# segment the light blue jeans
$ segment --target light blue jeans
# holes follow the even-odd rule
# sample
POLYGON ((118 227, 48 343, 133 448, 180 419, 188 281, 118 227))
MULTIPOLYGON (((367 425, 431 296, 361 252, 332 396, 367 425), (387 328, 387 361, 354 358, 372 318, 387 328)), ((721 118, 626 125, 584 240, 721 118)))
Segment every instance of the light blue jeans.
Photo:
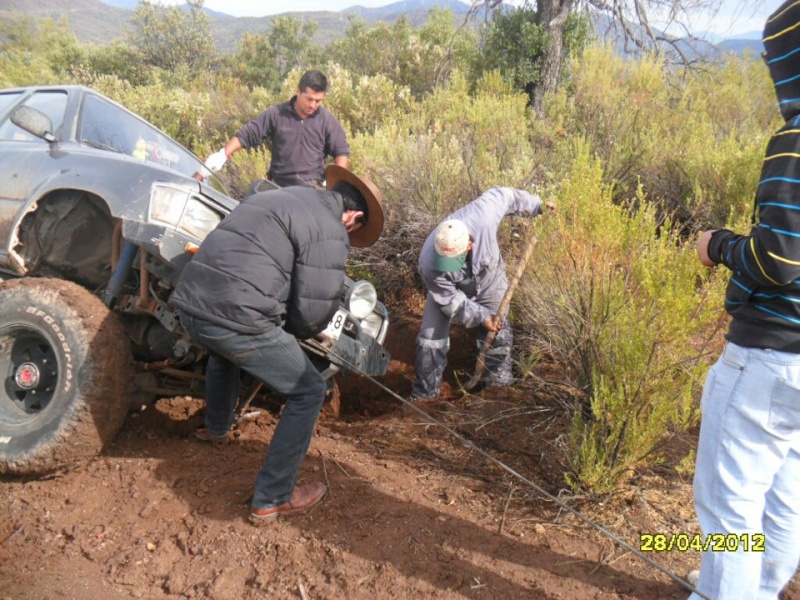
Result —
MULTIPOLYGON (((702 417, 694 481, 695 507, 703 535, 727 534, 727 540, 744 539, 736 551, 703 551, 697 590, 713 600, 774 600, 794 575, 800 559, 800 354, 747 348, 728 343, 719 359, 709 372, 701 401, 702 417), (752 545, 759 538, 752 534, 764 534, 765 552, 752 552, 752 545), (745 542, 751 547, 748 551, 743 549, 745 542)), ((700 600, 694 593, 690 600, 700 600)))

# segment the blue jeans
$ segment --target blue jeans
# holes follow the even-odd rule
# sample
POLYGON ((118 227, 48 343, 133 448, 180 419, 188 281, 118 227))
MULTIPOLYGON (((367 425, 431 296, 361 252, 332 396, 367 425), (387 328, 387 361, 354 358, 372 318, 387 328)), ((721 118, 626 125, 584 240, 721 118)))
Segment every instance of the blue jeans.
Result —
POLYGON ((764 534, 765 552, 745 551, 740 543, 738 551, 705 551, 702 556, 698 590, 712 599, 736 600, 777 599, 780 591, 793 577, 800 559, 800 354, 746 348, 728 342, 722 355, 709 372, 702 397, 702 418, 694 481, 695 507, 703 534, 736 534, 752 543, 754 534, 764 534))
POLYGON ((205 423, 209 432, 215 435, 223 435, 231 428, 241 387, 240 374, 244 370, 263 382, 270 388, 284 398, 285 404, 271 441, 265 460, 257 478, 252 504, 253 509, 271 508, 288 502, 294 489, 300 465, 308 450, 315 425, 325 397, 326 382, 300 347, 296 339, 277 325, 269 331, 255 335, 240 333, 181 312, 180 317, 181 323, 190 335, 210 351, 206 371, 206 400, 205 423))

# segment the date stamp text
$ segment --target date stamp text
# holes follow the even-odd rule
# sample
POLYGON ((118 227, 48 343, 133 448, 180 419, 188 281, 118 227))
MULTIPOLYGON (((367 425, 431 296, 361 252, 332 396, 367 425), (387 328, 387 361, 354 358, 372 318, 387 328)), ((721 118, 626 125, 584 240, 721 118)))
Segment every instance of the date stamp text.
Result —
POLYGON ((766 545, 766 535, 758 533, 748 534, 710 534, 710 535, 678 533, 664 534, 658 533, 654 534, 640 534, 640 552, 668 552, 672 551, 685 552, 690 551, 735 552, 740 550, 747 552, 764 552, 766 545))

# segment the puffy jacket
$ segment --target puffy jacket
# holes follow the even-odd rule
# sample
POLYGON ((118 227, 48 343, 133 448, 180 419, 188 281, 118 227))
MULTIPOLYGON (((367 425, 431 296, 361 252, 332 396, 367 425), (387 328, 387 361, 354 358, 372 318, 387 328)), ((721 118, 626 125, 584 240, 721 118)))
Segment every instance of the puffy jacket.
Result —
POLYGON ((197 253, 183 271, 171 299, 172 304, 187 313, 242 333, 261 333, 279 323, 297 337, 308 338, 322 331, 337 309, 344 278, 344 269, 349 250, 349 237, 341 221, 343 202, 338 193, 299 187, 291 187, 251 195, 232 211, 215 230, 207 236, 197 253))
POLYGON ((754 225, 748 235, 740 235, 728 230, 719 230, 712 236, 708 250, 711 259, 728 267, 732 272, 726 295, 726 309, 732 318, 726 338, 740 346, 772 349, 800 354, 800 157, 800 79, 796 76, 800 70, 800 60, 796 53, 800 48, 800 33, 795 26, 800 20, 800 5, 787 3, 768 19, 763 38, 767 61, 782 113, 787 122, 769 141, 755 198, 754 225))

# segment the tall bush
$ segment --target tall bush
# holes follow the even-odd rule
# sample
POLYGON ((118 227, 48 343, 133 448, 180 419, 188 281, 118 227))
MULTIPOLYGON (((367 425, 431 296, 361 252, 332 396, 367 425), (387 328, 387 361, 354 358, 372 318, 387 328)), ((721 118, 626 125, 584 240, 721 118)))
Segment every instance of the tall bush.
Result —
POLYGON ((81 62, 85 51, 69 28, 68 20, 64 17, 57 20, 48 17, 37 23, 26 17, 7 19, 0 21, 0 87, 7 87, 31 85, 42 85, 59 83, 70 66, 81 62))
POLYGON ((602 165, 590 156, 586 145, 578 145, 571 173, 558 190, 560 209, 555 226, 540 240, 535 267, 518 294, 517 314, 531 360, 547 356, 563 367, 575 390, 569 481, 574 486, 606 493, 625 481, 637 467, 659 461, 659 447, 671 434, 697 423, 696 397, 708 364, 703 358, 715 324, 720 322, 723 277, 708 274, 698 261, 692 244, 683 244, 666 223, 661 227, 653 209, 640 200, 625 207, 614 201, 612 187, 604 183, 602 165))
POLYGON ((571 63, 572 83, 548 101, 548 122, 532 124, 536 136, 549 141, 553 147, 553 154, 561 159, 568 153, 575 138, 586 140, 592 153, 604 164, 605 183, 614 184, 617 197, 622 200, 632 198, 641 185, 649 202, 658 206, 663 214, 673 216, 687 232, 706 227, 724 225, 732 215, 734 219, 751 204, 765 144, 771 132, 779 127, 779 115, 768 73, 761 61, 750 57, 728 56, 722 64, 707 64, 701 69, 678 73, 671 71, 651 56, 635 62, 619 57, 610 46, 597 46, 589 49, 571 63))

